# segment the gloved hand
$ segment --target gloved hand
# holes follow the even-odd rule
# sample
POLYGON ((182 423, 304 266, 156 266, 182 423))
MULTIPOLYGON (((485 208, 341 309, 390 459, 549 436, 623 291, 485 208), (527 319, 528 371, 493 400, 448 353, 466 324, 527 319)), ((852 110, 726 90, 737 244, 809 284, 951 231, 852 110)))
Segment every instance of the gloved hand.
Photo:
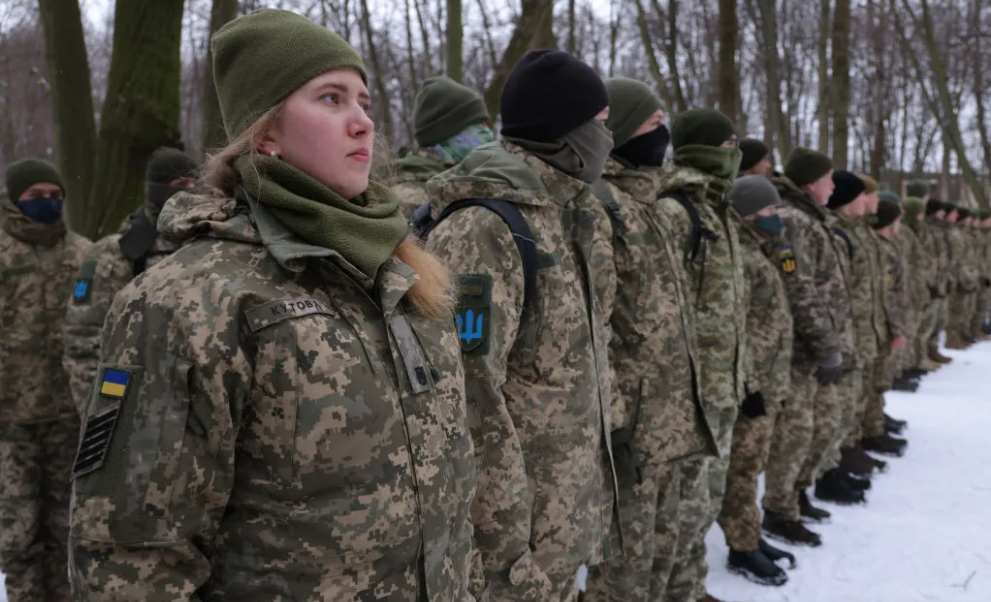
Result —
POLYGON ((740 411, 746 418, 755 419, 767 415, 765 400, 761 392, 748 393, 741 404, 740 411))
POLYGON ((842 352, 837 352, 832 355, 818 360, 818 369, 816 375, 818 383, 822 386, 827 386, 837 384, 845 373, 842 367, 843 357, 842 352))

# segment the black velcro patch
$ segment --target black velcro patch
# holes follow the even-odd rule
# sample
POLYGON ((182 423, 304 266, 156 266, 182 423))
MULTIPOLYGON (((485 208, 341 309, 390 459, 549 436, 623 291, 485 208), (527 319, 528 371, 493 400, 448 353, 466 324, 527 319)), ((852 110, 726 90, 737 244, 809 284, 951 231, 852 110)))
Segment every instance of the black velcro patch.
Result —
POLYGON ((72 478, 75 479, 99 469, 104 463, 121 410, 121 404, 118 403, 88 418, 86 424, 75 463, 73 467, 72 478))
POLYGON ((489 340, 491 333, 491 308, 492 276, 488 274, 465 274, 458 277, 459 300, 456 312, 458 331, 462 354, 483 355, 489 351, 489 340))

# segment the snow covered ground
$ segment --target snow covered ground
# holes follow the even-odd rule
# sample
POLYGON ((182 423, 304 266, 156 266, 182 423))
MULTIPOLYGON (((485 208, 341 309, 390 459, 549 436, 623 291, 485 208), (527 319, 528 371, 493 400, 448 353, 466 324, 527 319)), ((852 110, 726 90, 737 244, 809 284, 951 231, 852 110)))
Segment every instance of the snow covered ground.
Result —
POLYGON ((762 587, 743 580, 726 569, 727 548, 718 525, 708 535, 709 593, 726 602, 991 602, 991 343, 981 343, 964 352, 943 351, 955 361, 924 379, 917 394, 893 393, 886 396, 888 414, 909 421, 907 454, 890 460, 887 473, 876 476, 867 506, 850 508, 821 504, 834 515, 831 524, 814 527, 823 537, 824 545, 818 549, 796 548, 799 567, 789 572, 790 582, 779 588, 762 587))
MULTIPOLYGON (((725 564, 727 549, 718 525, 708 535, 709 593, 728 602, 991 602, 991 343, 981 343, 964 352, 943 351, 955 361, 924 380, 917 394, 890 393, 887 397, 888 414, 909 421, 909 449, 903 458, 890 459, 888 472, 875 477, 867 506, 850 508, 821 504, 834 514, 831 524, 813 527, 823 535, 824 545, 817 549, 795 548, 800 566, 789 572, 790 581, 779 589, 754 585, 727 571, 725 564)), ((0 587, 0 602, 6 602, 5 594, 0 587)))

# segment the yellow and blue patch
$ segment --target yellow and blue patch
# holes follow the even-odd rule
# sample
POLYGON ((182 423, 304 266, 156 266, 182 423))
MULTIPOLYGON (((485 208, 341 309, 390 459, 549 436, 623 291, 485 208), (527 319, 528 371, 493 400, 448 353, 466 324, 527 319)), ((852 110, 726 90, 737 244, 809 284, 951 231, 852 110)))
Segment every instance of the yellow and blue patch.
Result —
POLYGON ((125 397, 131 376, 130 372, 112 368, 105 368, 103 374, 100 391, 101 395, 112 398, 121 399, 125 397))

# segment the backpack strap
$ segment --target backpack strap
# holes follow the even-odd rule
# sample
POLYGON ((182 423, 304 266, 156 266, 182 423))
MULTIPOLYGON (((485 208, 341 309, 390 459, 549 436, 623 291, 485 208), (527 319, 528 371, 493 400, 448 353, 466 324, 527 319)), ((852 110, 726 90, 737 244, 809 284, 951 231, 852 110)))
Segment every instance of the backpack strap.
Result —
POLYGON ((845 241, 847 248, 849 260, 854 260, 854 253, 855 249, 849 236, 844 230, 838 227, 834 227, 833 232, 845 241))
POLYGON ((623 217, 620 211, 620 207, 605 180, 600 178, 593 183, 591 187, 594 195, 603 203, 611 219, 615 222, 623 221, 623 217))
MULTIPOLYGON (((523 265, 524 273, 524 289, 523 304, 524 308, 529 307, 536 285, 539 262, 538 255, 532 231, 523 215, 515 204, 502 199, 478 198, 471 198, 458 201, 449 205, 436 217, 419 230, 420 237, 425 241, 437 225, 456 211, 471 207, 484 207, 495 213, 507 224, 515 242, 523 265)), ((418 214, 422 207, 417 210, 418 214)), ((429 217, 429 206, 427 213, 429 217)))
POLYGON ((685 257, 687 261, 694 261, 700 250, 703 238, 713 241, 718 240, 719 234, 703 227, 698 211, 688 198, 682 193, 675 191, 671 191, 661 195, 659 199, 671 198, 677 201, 685 210, 689 217, 691 225, 689 244, 685 251, 685 257))

